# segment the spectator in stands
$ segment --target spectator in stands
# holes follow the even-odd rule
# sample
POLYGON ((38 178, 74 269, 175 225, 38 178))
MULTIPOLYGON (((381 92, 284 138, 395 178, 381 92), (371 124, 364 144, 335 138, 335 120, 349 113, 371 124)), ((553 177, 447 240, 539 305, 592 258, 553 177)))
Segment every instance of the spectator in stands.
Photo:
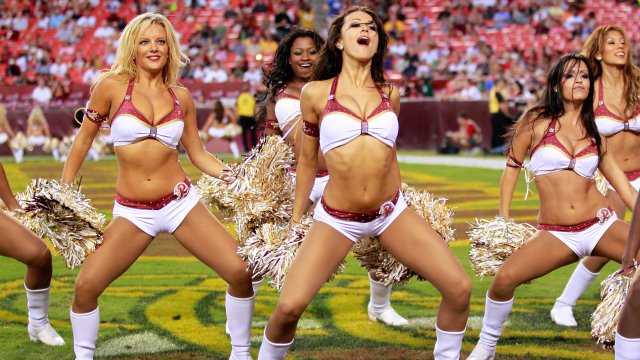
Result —
POLYGON ((49 70, 50 74, 55 78, 61 78, 65 76, 68 72, 69 68, 69 64, 68 63, 64 61, 62 54, 58 53, 55 58, 56 60, 50 65, 49 70))
POLYGON ((84 10, 82 13, 82 17, 81 15, 76 22, 76 26, 83 28, 91 28, 95 27, 96 23, 96 19, 94 15, 91 14, 88 10, 84 10))
MULTIPOLYGON (((33 341, 39 341, 50 346, 60 346, 65 344, 64 340, 58 334, 50 324, 48 316, 50 305, 50 295, 52 271, 52 258, 49 250, 44 242, 22 224, 4 211, 0 211, 0 227, 2 231, 0 238, 0 255, 15 259, 25 264, 27 268, 24 277, 24 287, 26 292, 28 316, 28 336, 33 341)), ((20 211, 21 207, 13 194, 4 169, 0 163, 0 197, 2 201, 10 211, 20 211)), ((6 333, 2 336, 11 336, 6 333)))
POLYGON ((30 147, 40 146, 44 150, 51 153, 56 161, 59 160, 59 152, 57 146, 53 146, 57 141, 52 136, 48 122, 41 107, 36 104, 32 108, 27 120, 26 136, 30 147))
POLYGON ((121 34, 115 64, 95 82, 84 120, 72 146, 62 176, 62 184, 69 184, 74 180, 91 145, 103 122, 110 123, 119 170, 116 186, 117 193, 112 222, 108 225, 102 245, 87 257, 76 280, 74 298, 70 314, 74 340, 74 351, 78 360, 93 359, 100 323, 98 299, 102 292, 130 266, 159 233, 170 232, 195 256, 217 272, 229 285, 225 302, 232 347, 230 360, 250 360, 251 325, 255 300, 253 294, 250 274, 246 272, 246 265, 236 253, 237 242, 202 203, 179 161, 177 145, 183 146, 194 165, 201 171, 226 181, 230 179, 228 168, 212 155, 205 151, 198 134, 195 105, 188 91, 178 84, 178 73, 188 59, 182 51, 175 30, 167 18, 159 14, 144 13, 132 19, 121 34), (157 136, 148 136, 151 128, 157 131, 157 136), (169 109, 170 113, 162 118, 162 109, 169 109))
POLYGON ((491 141, 491 148, 490 153, 495 155, 504 154, 506 142, 505 138, 507 131, 515 122, 515 118, 510 114, 508 102, 501 92, 496 92, 495 95, 496 101, 498 105, 498 111, 491 114, 490 118, 492 130, 491 141))
POLYGON ((458 129, 455 131, 447 131, 445 134, 445 145, 441 151, 447 153, 456 153, 460 151, 472 154, 477 154, 481 152, 482 136, 482 131, 479 125, 473 120, 469 116, 466 111, 460 111, 457 116, 458 129))
POLYGON ((19 66, 17 65, 16 61, 17 60, 13 57, 9 59, 8 65, 5 71, 5 75, 8 77, 18 77, 20 76, 22 72, 19 66))
POLYGON ((231 152, 236 159, 240 158, 240 151, 235 138, 242 133, 242 129, 237 123, 237 116, 233 110, 224 106, 220 100, 215 100, 212 110, 202 128, 202 130, 208 138, 221 139, 227 142, 231 151, 231 152))
POLYGON ((257 61, 249 61, 247 70, 244 73, 242 77, 242 81, 249 82, 253 88, 254 92, 258 90, 262 81, 262 72, 258 65, 257 61))
POLYGON ((98 39, 103 38, 110 38, 116 35, 117 22, 110 22, 104 21, 95 31, 93 37, 98 39))
POLYGON ((298 27, 305 29, 314 29, 315 14, 308 1, 304 1, 300 6, 297 13, 297 16, 299 20, 298 27))
POLYGON ((242 91, 239 95, 236 102, 236 110, 239 119, 239 123, 242 128, 242 139, 245 152, 249 152, 257 142, 256 126, 255 119, 255 113, 256 101, 254 95, 250 92, 251 88, 249 83, 243 83, 242 87, 242 91))
POLYGON ((203 82, 207 83, 216 82, 225 82, 229 79, 229 75, 226 69, 219 64, 221 63, 217 60, 215 60, 211 63, 209 71, 204 74, 207 75, 203 78, 203 82))
POLYGON ((252 12, 254 14, 267 13, 270 11, 269 7, 265 2, 264 0, 255 0, 255 3, 253 7, 252 12))
POLYGON ((60 105, 69 99, 69 96, 71 92, 72 81, 69 74, 67 73, 61 78, 55 78, 52 82, 51 88, 52 96, 52 102, 56 103, 56 104, 60 105))
POLYGON ((456 97, 460 100, 478 100, 482 99, 482 94, 480 91, 476 80, 471 78, 463 78, 462 87, 456 97))
POLYGON ((82 76, 82 83, 87 84, 93 84, 100 74, 100 69, 94 66, 89 66, 85 71, 82 76))
POLYGON ((46 107, 49 103, 52 97, 51 89, 47 85, 44 77, 40 76, 38 79, 37 86, 33 89, 31 97, 33 101, 35 101, 38 105, 46 107))
POLYGON ((276 3, 274 6, 274 24, 276 33, 276 37, 280 40, 291 30, 292 20, 287 13, 287 9, 283 3, 276 3))

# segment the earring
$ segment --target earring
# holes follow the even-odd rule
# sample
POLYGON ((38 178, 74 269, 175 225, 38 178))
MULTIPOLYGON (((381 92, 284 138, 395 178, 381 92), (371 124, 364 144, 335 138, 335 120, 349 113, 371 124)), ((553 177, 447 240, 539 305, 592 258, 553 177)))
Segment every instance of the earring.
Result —
POLYGON ((338 44, 335 46, 339 49, 338 50, 342 51, 343 50, 343 46, 342 44, 338 44))
POLYGON ((602 59, 602 57, 598 56, 595 57, 597 61, 601 61, 602 59))

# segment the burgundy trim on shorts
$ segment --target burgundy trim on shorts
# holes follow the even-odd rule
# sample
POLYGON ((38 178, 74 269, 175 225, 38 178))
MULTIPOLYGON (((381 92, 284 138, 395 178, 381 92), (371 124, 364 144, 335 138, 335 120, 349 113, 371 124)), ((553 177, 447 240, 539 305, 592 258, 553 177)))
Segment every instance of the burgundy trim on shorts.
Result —
POLYGON ((184 198, 189 192, 191 185, 190 179, 187 176, 184 181, 179 183, 174 187, 174 191, 156 200, 146 201, 141 201, 127 198, 118 193, 115 196, 115 201, 119 204, 132 208, 148 210, 160 210, 174 200, 178 200, 184 198))
POLYGON ((625 174, 627 178, 629 181, 633 181, 639 178, 640 178, 640 169, 636 170, 625 172, 625 174))
POLYGON ((379 210, 365 213, 360 213, 344 211, 331 208, 327 205, 324 199, 324 195, 321 199, 321 204, 326 212, 333 217, 344 220, 362 223, 367 223, 372 221, 379 217, 389 215, 394 209, 400 195, 400 190, 399 188, 393 199, 385 202, 381 205, 379 210))
MULTIPOLYGON (((324 169, 326 170, 321 170, 317 171, 316 176, 316 178, 325 177, 323 176, 328 176, 329 174, 328 170, 324 169)), ((291 173, 296 173, 296 168, 290 167, 288 171, 291 173)))
POLYGON ((599 209, 597 214, 599 215, 594 218, 578 224, 572 225, 560 225, 542 224, 538 224, 537 229, 540 230, 554 231, 567 232, 579 232, 584 230, 597 223, 603 223, 611 217, 615 213, 611 207, 599 209))

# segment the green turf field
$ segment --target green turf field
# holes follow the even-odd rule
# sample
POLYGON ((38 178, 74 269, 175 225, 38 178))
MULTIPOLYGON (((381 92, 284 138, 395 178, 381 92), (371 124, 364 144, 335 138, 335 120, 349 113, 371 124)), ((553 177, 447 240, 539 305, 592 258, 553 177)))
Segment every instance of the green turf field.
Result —
MULTIPOLYGON (((228 337, 224 333, 224 283, 210 270, 187 254, 169 235, 158 239, 137 262, 100 297, 101 327, 96 356, 114 359, 227 359, 230 348, 228 337)), ((289 359, 430 359, 435 340, 434 325, 440 295, 427 283, 413 281, 405 287, 393 289, 392 303, 398 312, 410 320, 409 326, 398 328, 387 327, 368 320, 366 309, 369 291, 366 272, 349 256, 346 271, 325 286, 302 318, 289 359)), ((595 283, 578 303, 575 314, 579 324, 577 328, 560 327, 551 322, 548 312, 575 266, 571 265, 518 289, 513 310, 498 347, 497 359, 613 359, 612 352, 602 349, 590 336, 590 314, 597 304, 598 288, 595 283)), ((485 293, 492 279, 479 280, 471 271, 468 259, 467 223, 477 218, 492 218, 497 212, 500 171, 427 165, 402 165, 403 180, 447 199, 456 212, 456 241, 451 246, 474 282, 471 311, 463 348, 463 360, 474 347, 481 326, 485 293)), ((0 258, 0 357, 7 359, 73 359, 72 338, 68 314, 77 270, 67 270, 59 257, 55 257, 50 320, 68 344, 62 347, 53 348, 29 342, 26 332, 26 300, 22 286, 23 265, 12 259, 0 258)), ((83 190, 100 210, 110 217, 117 167, 113 158, 96 162, 86 161, 82 168, 83 190)), ((43 158, 30 158, 24 164, 14 164, 10 159, 1 159, 14 191, 22 191, 33 177, 59 179, 63 165, 43 158)), ((256 357, 263 328, 277 300, 277 294, 264 283, 257 297, 252 346, 256 357)), ((537 202, 535 194, 524 201, 524 182, 517 187, 511 213, 519 221, 535 222, 537 202)), ((608 264, 599 277, 599 282, 617 268, 617 264, 608 264)), ((200 175, 185 159, 185 168, 194 181, 200 175)))

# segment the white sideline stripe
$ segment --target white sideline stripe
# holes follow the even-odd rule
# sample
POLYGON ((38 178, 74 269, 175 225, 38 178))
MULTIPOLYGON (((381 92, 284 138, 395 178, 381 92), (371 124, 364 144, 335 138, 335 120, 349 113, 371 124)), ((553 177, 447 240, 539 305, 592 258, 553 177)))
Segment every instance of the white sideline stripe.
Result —
POLYGON ((487 158, 456 156, 447 156, 443 155, 439 156, 428 156, 406 155, 398 155, 398 161, 402 163, 419 164, 452 166, 465 167, 471 167, 502 170, 505 166, 506 158, 487 158))

